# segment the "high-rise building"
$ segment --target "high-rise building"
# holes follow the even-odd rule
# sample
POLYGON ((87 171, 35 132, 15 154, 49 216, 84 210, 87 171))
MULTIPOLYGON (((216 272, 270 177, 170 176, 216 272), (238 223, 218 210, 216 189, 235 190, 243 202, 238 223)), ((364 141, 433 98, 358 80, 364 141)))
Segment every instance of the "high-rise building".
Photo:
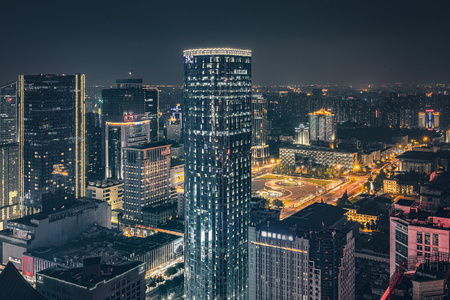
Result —
POLYGON ((21 181, 19 177, 20 171, 19 143, 13 143, 11 144, 0 144, 0 230, 5 229, 7 221, 15 218, 20 217, 20 200, 21 194, 20 183, 21 181))
POLYGON ((267 100, 263 98, 263 96, 259 94, 252 95, 252 162, 254 163, 258 162, 263 164, 266 163, 269 158, 269 147, 267 143, 268 125, 268 120, 267 116, 268 110, 268 105, 267 100))
POLYGON ((121 122, 132 121, 136 115, 145 115, 150 121, 150 139, 154 141, 158 140, 159 118, 159 90, 152 88, 142 88, 142 79, 122 79, 117 81, 117 88, 113 89, 106 89, 102 91, 103 106, 102 107, 102 122, 121 122))
POLYGON ((172 140, 178 142, 180 142, 181 138, 181 132, 182 124, 180 120, 175 118, 173 115, 172 117, 167 120, 166 127, 166 137, 168 140, 172 140))
POLYGON ((104 158, 102 151, 102 129, 101 124, 100 117, 99 113, 89 112, 86 115, 86 176, 88 181, 93 180, 102 180, 104 177, 103 166, 102 162, 104 158))
POLYGON ((27 213, 32 213, 46 209, 69 200, 85 196, 85 112, 84 108, 85 88, 85 75, 40 75, 21 75, 18 82, 19 100, 19 124, 20 152, 23 159, 23 168, 24 203, 27 213))
POLYGON ((299 127, 295 128, 295 135, 294 144, 307 145, 309 145, 309 127, 305 126, 304 124, 300 124, 299 127))
POLYGON ((440 114, 432 109, 426 109, 426 111, 424 112, 419 112, 418 121, 418 126, 421 128, 425 128, 429 130, 433 130, 435 128, 439 128, 439 120, 440 114))
POLYGON ((139 223, 143 223, 143 210, 146 206, 158 204, 162 204, 169 199, 170 171, 170 144, 163 142, 154 142, 150 143, 125 147, 123 152, 124 178, 124 194, 123 198, 124 218, 126 220, 139 223))
POLYGON ((273 299, 286 300, 296 299, 300 300, 307 299, 333 299, 340 300, 355 299, 355 233, 359 226, 353 222, 348 222, 344 209, 330 205, 319 203, 315 203, 282 221, 268 221, 254 227, 249 227, 249 249, 250 255, 249 266, 249 300, 269 300, 273 299))
POLYGON ((17 83, 14 82, 0 87, 0 144, 17 143, 17 83))
POLYGON ((309 114, 310 134, 310 141, 316 141, 333 142, 335 139, 335 125, 334 114, 328 111, 322 109, 322 110, 317 111, 309 114))
POLYGON ((120 180, 124 179, 122 153, 124 148, 131 145, 144 144, 150 142, 150 120, 144 118, 140 115, 136 116, 135 115, 133 120, 129 120, 125 122, 106 122, 105 125, 105 163, 106 177, 120 180))
POLYGON ((190 299, 248 299, 248 232, 251 189, 251 51, 225 48, 184 50, 184 86, 185 100, 184 104, 185 164, 185 298, 190 299))

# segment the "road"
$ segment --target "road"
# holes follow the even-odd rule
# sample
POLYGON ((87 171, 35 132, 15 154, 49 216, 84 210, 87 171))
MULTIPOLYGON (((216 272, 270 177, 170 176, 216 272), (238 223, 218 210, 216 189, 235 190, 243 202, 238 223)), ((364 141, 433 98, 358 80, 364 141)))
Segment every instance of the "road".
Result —
POLYGON ((282 210, 280 217, 280 219, 284 219, 302 209, 314 203, 318 202, 322 202, 331 204, 335 204, 338 198, 342 196, 346 190, 349 197, 349 199, 356 197, 363 191, 364 184, 367 182, 370 176, 375 177, 381 170, 385 170, 397 161, 395 158, 386 162, 382 165, 378 167, 374 167, 371 171, 363 175, 352 175, 348 176, 347 181, 336 187, 312 198, 294 201, 295 202, 290 203, 289 207, 282 210))

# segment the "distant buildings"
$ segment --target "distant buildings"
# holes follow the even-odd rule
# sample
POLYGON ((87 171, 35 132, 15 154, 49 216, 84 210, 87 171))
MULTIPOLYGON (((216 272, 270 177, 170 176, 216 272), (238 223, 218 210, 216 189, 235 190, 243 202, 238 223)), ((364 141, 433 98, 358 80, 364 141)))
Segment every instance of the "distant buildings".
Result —
POLYGON ((55 267, 44 270, 37 274, 36 286, 36 290, 49 299, 83 299, 87 300, 108 299, 139 299, 144 300, 146 287, 145 282, 145 264, 138 262, 127 262, 120 265, 105 265, 100 263, 100 257, 93 257, 84 259, 82 268, 78 268, 66 270, 55 267))
POLYGON ((267 137, 269 129, 268 122, 268 108, 267 101, 262 95, 258 94, 254 94, 251 101, 252 119, 252 160, 253 164, 259 163, 263 164, 267 162, 269 158, 269 146, 267 143, 267 137))
POLYGON ((309 138, 311 142, 321 141, 326 142, 333 142, 336 138, 335 115, 328 111, 322 109, 309 114, 310 138, 309 138))
POLYGON ((85 112, 84 108, 85 88, 85 75, 19 75, 18 88, 20 107, 19 114, 20 146, 20 154, 23 158, 23 167, 21 175, 24 179, 24 201, 26 212, 30 214, 36 212, 48 209, 55 205, 59 205, 68 201, 85 195, 86 178, 85 137, 85 112))
POLYGON ((251 51, 238 49, 216 48, 214 49, 197 49, 184 51, 184 85, 185 101, 184 105, 185 161, 185 195, 186 199, 185 214, 185 279, 184 283, 186 299, 248 299, 248 233, 251 187, 251 51))
POLYGON ((88 112, 86 115, 86 155, 85 153, 86 161, 86 176, 87 180, 100 180, 104 179, 103 162, 105 156, 102 152, 102 131, 100 115, 97 113, 92 112, 88 112))
POLYGON ((348 222, 343 209, 325 204, 315 203, 282 221, 268 221, 249 229, 249 246, 250 256, 249 295, 251 300, 287 299, 355 299, 355 233, 358 226, 352 222, 348 222))
POLYGON ((166 137, 168 140, 172 140, 178 142, 180 142, 181 138, 182 128, 182 124, 180 120, 175 118, 176 117, 172 117, 167 120, 166 125, 166 137))
POLYGON ((130 221, 139 223, 143 223, 143 208, 148 205, 163 204, 168 201, 169 197, 170 161, 170 144, 163 142, 153 142, 153 143, 131 146, 124 148, 124 154, 123 158, 124 164, 124 195, 123 199, 124 219, 130 221))

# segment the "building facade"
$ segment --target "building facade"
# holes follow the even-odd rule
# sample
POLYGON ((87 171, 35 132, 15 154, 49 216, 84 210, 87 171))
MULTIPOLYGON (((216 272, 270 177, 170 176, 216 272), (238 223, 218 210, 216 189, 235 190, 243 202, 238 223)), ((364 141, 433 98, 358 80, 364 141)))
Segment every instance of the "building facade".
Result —
POLYGON ((294 144, 307 145, 309 145, 309 127, 305 126, 304 124, 300 124, 299 127, 295 128, 295 133, 294 144))
POLYGON ((251 51, 224 48, 198 49, 184 51, 184 102, 185 166, 185 270, 185 299, 248 299, 248 231, 251 188, 251 51))
POLYGON ((257 161, 259 164, 263 164, 267 162, 269 158, 269 147, 267 143, 267 137, 269 128, 268 123, 268 105, 267 100, 263 98, 262 94, 254 94, 251 101, 252 105, 251 110, 252 108, 252 161, 254 165, 257 161))
POLYGON ((124 215, 124 219, 130 221, 139 223, 143 223, 143 208, 148 205, 161 204, 169 199, 170 171, 170 144, 163 142, 153 142, 153 143, 131 146, 124 148, 124 154, 123 159, 124 163, 124 196, 123 201, 124 215))
POLYGON ((19 114, 19 122, 20 154, 23 158, 22 175, 23 173, 24 201, 26 213, 34 213, 85 195, 85 111, 84 107, 85 91, 85 75, 20 75, 18 85, 20 107, 19 114))
POLYGON ((122 157, 124 148, 131 145, 135 145, 144 144, 150 142, 150 120, 141 118, 144 116, 134 116, 132 119, 125 122, 105 122, 105 161, 106 177, 114 179, 123 180, 124 176, 123 171, 123 161, 122 157))
POLYGON ((447 209, 440 208, 440 206, 429 202, 416 202, 412 200, 407 200, 401 199, 395 203, 390 216, 390 276, 404 263, 407 270, 413 271, 419 263, 427 261, 448 261, 450 256, 450 218, 447 209))
POLYGON ((355 238, 354 233, 357 227, 355 223, 346 221, 345 210, 329 205, 316 203, 281 221, 268 221, 249 228, 249 250, 250 254, 249 269, 249 300, 277 300, 306 299, 310 300, 329 299, 355 299, 355 238))
POLYGON ((20 183, 21 181, 19 177, 20 171, 20 161, 19 150, 20 148, 18 143, 14 143, 10 144, 0 144, 0 231, 6 228, 7 221, 21 216, 20 203, 21 192, 20 183))
POLYGON ((105 180, 101 181, 89 181, 86 192, 87 196, 96 199, 106 202, 111 206, 111 210, 119 210, 123 209, 123 182, 116 180, 105 180))
POLYGON ((425 128, 429 130, 432 130, 436 128, 439 128, 439 121, 440 113, 435 111, 432 109, 426 109, 426 111, 424 112, 419 112, 418 120, 418 124, 419 128, 425 128))
POLYGON ((87 112, 86 116, 86 176, 87 180, 101 180, 104 178, 103 163, 104 156, 102 152, 102 129, 101 125, 100 114, 92 112, 87 112))
POLYGON ((325 166, 330 167, 334 167, 339 164, 343 169, 352 170, 357 165, 358 161, 358 157, 357 153, 348 152, 340 150, 323 147, 310 146, 298 145, 293 145, 280 148, 280 159, 282 164, 295 165, 297 158, 302 158, 307 157, 312 160, 316 163, 325 166))
POLYGON ((100 257, 85 258, 83 268, 78 268, 66 270, 57 267, 53 267, 39 272, 36 276, 36 290, 49 299, 65 299, 69 300, 82 299, 88 300, 109 299, 129 299, 144 300, 146 287, 145 284, 145 263, 142 263, 134 261, 126 262, 121 265, 108 265, 100 264, 100 257))
POLYGON ((328 111, 323 109, 309 114, 310 134, 310 141, 317 141, 332 142, 336 139, 335 124, 335 115, 328 111))
POLYGON ((17 142, 17 102, 17 83, 14 82, 0 87, 0 144, 4 144, 13 143, 17 142))

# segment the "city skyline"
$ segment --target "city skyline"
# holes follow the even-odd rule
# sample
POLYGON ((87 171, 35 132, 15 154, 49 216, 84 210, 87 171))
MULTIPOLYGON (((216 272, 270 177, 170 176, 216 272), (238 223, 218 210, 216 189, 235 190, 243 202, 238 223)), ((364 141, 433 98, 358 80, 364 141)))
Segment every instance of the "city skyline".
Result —
POLYGON ((150 3, 136 1, 123 5, 116 1, 90 3, 82 1, 71 7, 49 1, 41 1, 24 5, 11 1, 3 4, 5 15, 0 22, 1 28, 11 28, 7 46, 0 49, 0 56, 9 58, 0 63, 1 70, 0 83, 11 82, 20 74, 84 73, 90 83, 108 86, 132 69, 135 75, 153 84, 182 84, 181 51, 185 49, 214 46, 225 47, 233 46, 252 50, 255 64, 253 83, 258 85, 279 84, 324 83, 353 84, 368 83, 372 84, 401 82, 408 83, 450 82, 449 62, 446 58, 450 48, 450 42, 443 38, 449 34, 449 20, 445 14, 450 5, 449 1, 434 1, 431 5, 418 2, 379 4, 368 7, 365 3, 355 1, 341 2, 287 2, 276 6, 250 1, 242 2, 214 3, 199 1, 194 2, 150 3), (214 24, 219 19, 221 35, 212 35, 212 27, 204 24, 214 24))

